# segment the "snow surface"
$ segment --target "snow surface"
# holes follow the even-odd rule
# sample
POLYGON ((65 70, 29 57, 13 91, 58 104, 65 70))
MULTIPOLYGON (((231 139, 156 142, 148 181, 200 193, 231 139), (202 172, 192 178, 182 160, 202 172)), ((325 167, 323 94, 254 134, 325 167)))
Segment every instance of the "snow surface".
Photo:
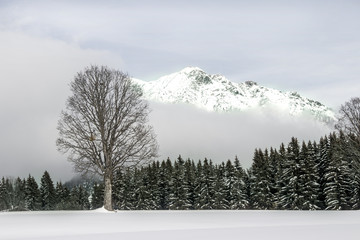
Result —
POLYGON ((324 239, 328 240, 337 239, 359 239, 360 233, 360 211, 250 211, 246 210, 240 211, 128 211, 108 212, 102 209, 91 211, 56 211, 34 212, 12 212, 0 213, 0 239, 26 239, 39 240, 72 239, 88 240, 99 239, 103 240, 110 239, 205 239, 209 240, 230 239, 290 239, 294 240, 299 239, 324 239))

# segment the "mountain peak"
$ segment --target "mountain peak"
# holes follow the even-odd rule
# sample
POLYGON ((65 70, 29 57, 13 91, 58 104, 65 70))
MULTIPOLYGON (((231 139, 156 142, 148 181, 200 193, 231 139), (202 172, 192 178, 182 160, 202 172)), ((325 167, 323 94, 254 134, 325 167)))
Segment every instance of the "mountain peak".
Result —
POLYGON ((238 83, 232 82, 221 75, 214 75, 208 74, 198 67, 186 67, 180 71, 169 75, 164 76, 155 81, 147 82, 139 80, 134 81, 143 89, 145 99, 167 103, 187 103, 208 111, 222 112, 237 111, 245 111, 256 108, 263 109, 267 107, 271 107, 294 116, 304 114, 311 115, 317 119, 327 122, 335 119, 335 115, 332 110, 317 101, 311 100, 301 96, 300 94, 292 92, 286 92, 261 86, 252 81, 247 81, 243 83, 238 83))
POLYGON ((184 73, 188 74, 194 72, 200 72, 205 73, 201 68, 197 67, 189 66, 190 67, 186 67, 180 71, 180 73, 184 73))

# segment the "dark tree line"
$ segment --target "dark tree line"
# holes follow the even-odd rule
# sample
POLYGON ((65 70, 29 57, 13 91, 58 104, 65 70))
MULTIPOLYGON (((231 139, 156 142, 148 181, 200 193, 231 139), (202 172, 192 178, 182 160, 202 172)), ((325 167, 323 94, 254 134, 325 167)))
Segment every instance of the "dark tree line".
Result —
POLYGON ((238 159, 219 164, 215 164, 206 159, 197 163, 191 160, 184 161, 180 156, 174 163, 170 159, 162 162, 155 162, 148 166, 133 170, 128 169, 116 174, 114 192, 115 208, 126 210, 135 210, 168 209, 172 210, 203 209, 272 209, 295 210, 344 210, 359 209, 360 188, 358 163, 359 159, 349 146, 350 142, 354 140, 340 132, 331 134, 322 138, 317 142, 300 143, 296 138, 292 138, 290 143, 286 146, 282 143, 279 149, 255 149, 252 166, 246 171, 242 168, 238 159))
POLYGON ((65 186, 69 184, 64 184, 57 182, 55 186, 49 174, 46 170, 40 181, 40 186, 37 182, 34 177, 30 175, 25 179, 18 178, 14 179, 3 177, 0 183, 0 211, 22 211, 27 210, 31 211, 42 210, 81 210, 90 209, 89 192, 85 185, 65 186))
POLYGON ((246 174, 237 158, 236 158, 233 164, 230 160, 225 163, 219 164, 213 164, 211 160, 206 159, 196 163, 191 160, 183 160, 180 155, 174 163, 169 159, 161 162, 157 161, 145 167, 133 170, 128 169, 124 172, 117 172, 115 179, 114 196, 115 208, 126 210, 168 210, 217 209, 244 209, 248 207, 248 199, 245 181, 244 181, 246 174))
POLYGON ((318 142, 299 143, 297 139, 293 138, 286 148, 283 143, 278 150, 271 149, 260 150, 255 151, 253 164, 248 173, 250 194, 249 196, 250 208, 261 209, 315 210, 319 209, 334 210, 342 210, 359 209, 359 172, 357 166, 359 159, 349 147, 349 143, 350 139, 341 132, 337 134, 334 133, 324 137, 318 142))
MULTIPOLYGON (((215 164, 210 160, 206 159, 202 161, 195 162, 189 159, 185 160, 180 156, 174 161, 168 160, 162 162, 156 161, 140 168, 126 168, 116 172, 114 178, 113 199, 115 209, 128 210, 168 210, 223 209, 275 209, 298 210, 347 210, 360 208, 360 198, 359 161, 358 154, 349 146, 359 139, 354 136, 344 134, 340 131, 321 138, 319 142, 300 143, 296 138, 292 138, 288 145, 281 144, 278 149, 255 149, 252 166, 245 171, 236 157, 233 162, 229 160, 225 163, 215 164)), ((100 181, 72 184, 53 183, 49 174, 46 170, 39 185, 31 175, 26 179, 15 179, 2 178, 0 185, 0 210, 75 210, 99 208, 103 206, 104 190, 104 183, 100 181)))

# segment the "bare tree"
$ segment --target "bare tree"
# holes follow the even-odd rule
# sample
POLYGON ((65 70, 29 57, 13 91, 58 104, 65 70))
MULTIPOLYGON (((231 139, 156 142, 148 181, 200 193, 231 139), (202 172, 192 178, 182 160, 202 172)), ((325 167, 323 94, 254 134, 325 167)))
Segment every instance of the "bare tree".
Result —
POLYGON ((360 98, 356 97, 357 98, 352 98, 347 102, 340 107, 338 119, 338 123, 335 125, 336 129, 340 130, 349 135, 351 135, 356 136, 359 140, 360 138, 360 98))
POLYGON ((347 153, 345 154, 352 159, 353 167, 360 173, 360 98, 356 97, 357 98, 352 98, 347 102, 340 107, 337 124, 335 126, 336 129, 346 134, 347 138, 346 148, 342 150, 347 153))
POLYGON ((147 124, 149 111, 148 104, 141 98, 142 94, 140 90, 133 85, 131 79, 127 74, 101 66, 92 66, 77 74, 71 84, 72 96, 67 100, 66 109, 62 113, 58 125, 59 137, 57 141, 58 150, 69 154, 68 158, 74 165, 76 171, 83 173, 93 173, 98 174, 104 178, 105 187, 104 200, 104 207, 108 210, 113 210, 112 193, 113 175, 120 167, 139 165, 152 159, 157 155, 158 147, 152 127, 147 124))

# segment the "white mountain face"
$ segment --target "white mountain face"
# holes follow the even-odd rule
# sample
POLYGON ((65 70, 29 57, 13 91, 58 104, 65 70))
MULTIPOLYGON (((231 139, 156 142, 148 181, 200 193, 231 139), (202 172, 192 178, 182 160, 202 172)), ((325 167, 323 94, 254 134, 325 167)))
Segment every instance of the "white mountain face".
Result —
POLYGON ((187 103, 208 111, 222 112, 239 111, 245 111, 257 108, 265 109, 267 108, 279 110, 294 116, 305 114, 310 115, 321 121, 328 122, 335 120, 335 115, 332 110, 319 102, 301 96, 296 92, 283 92, 275 89, 259 86, 256 82, 248 81, 241 83, 235 83, 230 81, 222 75, 216 75, 208 74, 199 68, 195 67, 187 67, 180 71, 160 78, 157 80, 148 82, 137 79, 133 79, 134 83, 143 89, 144 99, 166 103, 187 103))

